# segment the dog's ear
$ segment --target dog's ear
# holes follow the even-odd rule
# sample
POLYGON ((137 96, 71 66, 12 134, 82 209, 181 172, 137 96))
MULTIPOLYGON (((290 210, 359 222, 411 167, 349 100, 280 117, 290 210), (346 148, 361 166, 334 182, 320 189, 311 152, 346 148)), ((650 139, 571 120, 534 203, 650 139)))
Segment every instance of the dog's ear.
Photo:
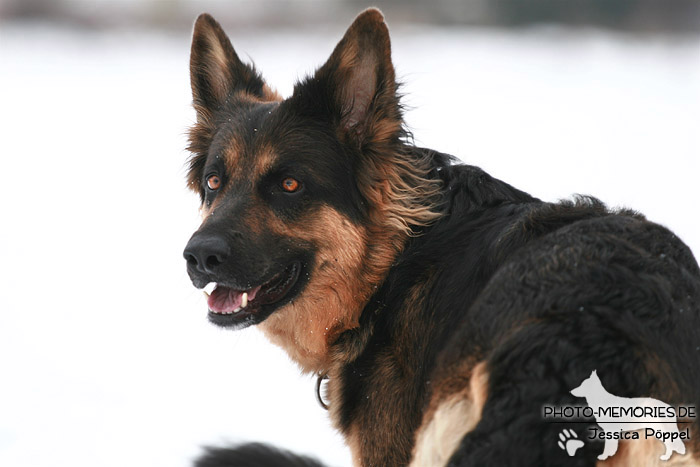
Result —
POLYGON ((389 34, 383 15, 378 9, 370 8, 357 17, 324 65, 318 69, 313 77, 297 85, 292 100, 296 100, 302 109, 317 113, 329 110, 332 115, 324 115, 337 123, 341 135, 361 146, 369 142, 382 142, 398 136, 401 125, 401 113, 396 88, 395 74, 391 59, 391 50, 389 34))
POLYGON ((206 110, 215 110, 225 103, 231 94, 241 91, 262 100, 271 100, 276 97, 265 84, 263 79, 252 66, 242 63, 231 44, 229 39, 219 24, 213 17, 206 13, 199 16, 195 22, 191 48, 190 65, 191 82, 194 104, 198 112, 206 110))
POLYGON ((189 134, 190 144, 188 148, 193 154, 189 161, 188 186, 199 193, 203 201, 205 195, 200 183, 209 145, 215 131, 215 112, 234 96, 239 96, 247 100, 268 101, 281 101, 280 96, 268 87, 253 67, 242 62, 233 48, 230 41, 219 24, 209 14, 202 14, 196 20, 193 34, 190 61, 191 83, 194 107, 197 115, 197 121, 191 128, 189 134))

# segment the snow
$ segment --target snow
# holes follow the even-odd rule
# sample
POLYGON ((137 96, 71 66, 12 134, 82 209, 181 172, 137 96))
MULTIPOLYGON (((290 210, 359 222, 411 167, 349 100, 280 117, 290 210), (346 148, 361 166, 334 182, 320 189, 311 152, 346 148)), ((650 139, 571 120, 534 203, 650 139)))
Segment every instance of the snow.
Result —
MULTIPOLYGON (((265 441, 318 457, 333 466, 350 466, 349 452, 314 399, 314 378, 302 375, 281 351, 267 342, 255 329, 227 333, 206 323, 204 297, 189 284, 181 251, 198 224, 197 198, 184 189, 186 130, 193 120, 188 79, 189 38, 179 34, 161 35, 138 32, 85 33, 43 25, 4 25, 0 30, 0 123, 3 179, 0 188, 3 218, 0 246, 0 466, 187 466, 202 446, 247 440, 265 441)), ((517 32, 404 28, 393 30, 394 58, 410 110, 406 116, 419 144, 450 152, 539 197, 552 200, 578 193, 592 193, 610 204, 632 207, 676 231, 695 251, 700 251, 696 182, 700 167, 700 40, 616 35, 594 31, 524 30, 517 32)), ((271 84, 288 96, 293 82, 322 63, 343 31, 318 32, 232 31, 233 42, 242 57, 252 56, 271 84)))

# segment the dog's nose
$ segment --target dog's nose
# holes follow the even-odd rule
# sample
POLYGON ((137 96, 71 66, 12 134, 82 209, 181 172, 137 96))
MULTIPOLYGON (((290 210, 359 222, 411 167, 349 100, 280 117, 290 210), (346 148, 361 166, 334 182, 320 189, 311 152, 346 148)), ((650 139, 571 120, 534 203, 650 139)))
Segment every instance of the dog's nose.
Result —
POLYGON ((214 273, 219 266, 224 263, 230 254, 230 250, 226 239, 219 235, 213 234, 205 234, 197 233, 189 241, 183 253, 184 257, 187 261, 188 265, 206 273, 214 273))

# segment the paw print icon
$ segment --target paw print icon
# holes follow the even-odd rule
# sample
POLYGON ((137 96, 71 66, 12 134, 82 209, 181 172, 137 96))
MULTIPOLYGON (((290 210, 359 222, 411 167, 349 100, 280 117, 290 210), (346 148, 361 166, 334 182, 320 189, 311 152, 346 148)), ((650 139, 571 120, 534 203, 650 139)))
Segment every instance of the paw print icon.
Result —
POLYGON ((571 457, 575 456, 577 450, 584 446, 584 442, 578 438, 577 434, 573 430, 564 428, 559 434, 558 446, 563 450, 571 457))

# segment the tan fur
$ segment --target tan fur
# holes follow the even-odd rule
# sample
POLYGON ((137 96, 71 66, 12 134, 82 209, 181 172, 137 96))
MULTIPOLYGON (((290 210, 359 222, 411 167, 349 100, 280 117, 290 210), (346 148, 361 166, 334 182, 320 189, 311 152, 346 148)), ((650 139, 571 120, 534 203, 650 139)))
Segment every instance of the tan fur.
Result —
POLYGON ((228 178, 234 180, 239 177, 244 168, 242 161, 244 147, 243 143, 237 135, 231 135, 226 142, 226 146, 222 152, 222 154, 225 166, 228 173, 228 178))
POLYGON ((277 227, 284 235, 312 243, 318 247, 316 262, 311 267, 312 279, 301 296, 292 303, 278 310, 259 326, 275 344, 282 346, 304 371, 313 372, 325 371, 329 366, 329 345, 341 332, 358 326, 359 316, 377 282, 378 273, 371 273, 381 267, 383 275, 389 264, 377 265, 370 270, 366 269, 368 250, 367 232, 364 227, 354 225, 346 218, 335 210, 324 206, 310 219, 305 219, 304 225, 287 225, 276 221, 277 227))
POLYGON ((374 215, 374 224, 381 228, 410 235, 414 233, 412 226, 427 226, 443 215, 438 202, 442 187, 441 181, 428 177, 429 170, 427 161, 411 161, 408 156, 397 150, 388 154, 377 154, 365 161, 370 167, 360 173, 357 180, 359 188, 376 208, 374 215))
POLYGON ((353 464, 354 467, 363 467, 362 460, 363 459, 362 452, 362 441, 361 443, 362 435, 356 426, 355 429, 351 429, 349 433, 346 434, 345 439, 346 444, 350 450, 353 464))
POLYGON ((693 456, 692 450, 688 449, 685 455, 680 455, 676 452, 673 453, 669 460, 665 461, 660 460, 660 456, 664 453, 666 448, 661 441, 654 439, 645 439, 642 431, 640 439, 627 441, 619 440, 618 449, 614 455, 603 461, 598 461, 595 466, 602 467, 663 467, 700 466, 700 461, 693 456))
POLYGON ((458 446, 463 436, 474 428, 481 418, 482 409, 487 397, 488 374, 485 363, 481 362, 472 369, 468 385, 460 391, 447 396, 443 396, 443 391, 436 391, 437 396, 432 399, 430 404, 431 408, 426 412, 423 423, 418 431, 411 464, 412 467, 433 466, 444 466, 458 446))
POLYGON ((244 161, 243 156, 244 146, 234 134, 227 142, 227 146, 223 153, 225 164, 228 174, 228 178, 236 183, 255 183, 273 164, 276 158, 276 152, 265 146, 257 146, 255 149, 255 154, 248 155, 244 161))
POLYGON ((358 65, 358 45, 356 42, 352 42, 345 45, 346 46, 342 49, 338 58, 338 71, 342 73, 348 73, 354 68, 358 65))
POLYGON ((229 60, 223 47, 217 35, 215 30, 207 28, 203 28, 201 33, 206 36, 206 41, 210 44, 207 63, 207 72, 212 83, 212 90, 215 94, 216 99, 220 101, 225 100, 231 81, 231 76, 229 72, 229 60))
POLYGON ((411 465, 415 467, 428 466, 444 466, 455 450, 464 434, 473 429, 477 421, 474 412, 474 406, 464 394, 456 394, 443 402, 435 412, 429 424, 422 428, 417 438, 414 454, 411 465))
POLYGON ((263 93, 262 100, 265 102, 279 102, 283 100, 282 96, 276 90, 272 88, 266 83, 263 87, 263 93))
POLYGON ((258 146, 255 158, 251 165, 244 165, 238 168, 238 174, 242 179, 251 178, 253 179, 261 177, 263 174, 267 173, 274 164, 276 160, 277 156, 276 152, 271 148, 266 146, 258 146))

